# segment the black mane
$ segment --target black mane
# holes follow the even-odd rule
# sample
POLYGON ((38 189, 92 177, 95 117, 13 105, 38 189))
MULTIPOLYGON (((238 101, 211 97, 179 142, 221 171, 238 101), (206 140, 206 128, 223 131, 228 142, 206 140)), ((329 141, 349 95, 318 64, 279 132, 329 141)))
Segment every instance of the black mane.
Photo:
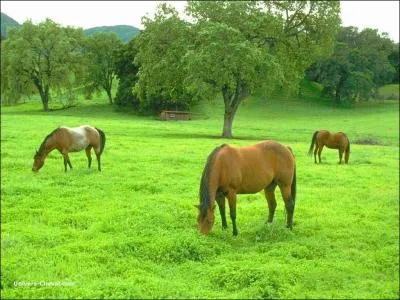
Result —
POLYGON ((60 127, 58 127, 46 136, 40 146, 39 149, 36 153, 34 158, 36 158, 41 155, 42 155, 45 148, 45 146, 47 139, 53 135, 54 133, 60 129, 60 127))
POLYGON ((203 171, 201 179, 199 195, 200 201, 200 216, 205 217, 207 213, 207 210, 210 204, 209 185, 209 178, 210 170, 212 166, 212 161, 213 159, 216 155, 226 144, 224 144, 218 147, 217 147, 212 151, 208 157, 206 164, 203 171))

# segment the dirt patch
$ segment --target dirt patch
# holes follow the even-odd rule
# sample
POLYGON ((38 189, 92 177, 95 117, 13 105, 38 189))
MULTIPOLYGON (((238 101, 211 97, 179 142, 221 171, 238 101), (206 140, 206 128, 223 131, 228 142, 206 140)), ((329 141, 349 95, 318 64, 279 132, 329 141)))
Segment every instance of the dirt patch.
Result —
POLYGON ((357 144, 364 145, 383 145, 380 141, 375 138, 360 138, 355 140, 351 143, 357 144))

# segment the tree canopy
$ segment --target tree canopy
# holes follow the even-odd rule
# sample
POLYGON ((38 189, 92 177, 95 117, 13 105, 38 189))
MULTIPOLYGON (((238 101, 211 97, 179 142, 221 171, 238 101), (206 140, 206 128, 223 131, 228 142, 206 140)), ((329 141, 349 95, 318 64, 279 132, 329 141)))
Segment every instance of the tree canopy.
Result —
POLYGON ((34 25, 31 21, 27 21, 18 29, 10 29, 2 51, 4 66, 2 70, 2 90, 3 96, 8 96, 16 99, 22 95, 27 95, 31 94, 36 90, 40 94, 44 110, 49 110, 49 104, 52 89, 71 88, 82 74, 82 43, 84 36, 82 30, 69 27, 64 28, 47 18, 44 22, 34 25))
POLYGON ((346 103, 352 103, 359 100, 367 100, 376 94, 378 88, 383 85, 393 82, 396 72, 394 64, 398 58, 398 47, 396 56, 394 44, 385 34, 380 35, 377 30, 368 28, 359 32, 356 27, 342 27, 338 34, 334 53, 328 58, 316 62, 306 72, 311 79, 320 83, 323 85, 323 93, 333 98, 337 104, 346 103), (392 55, 392 63, 389 56, 392 55))
POLYGON ((232 137, 232 124, 237 110, 242 100, 258 88, 266 88, 271 90, 278 86, 294 91, 308 66, 318 58, 325 57, 332 52, 336 34, 339 24, 339 3, 328 1, 293 1, 289 2, 275 1, 242 1, 238 2, 218 1, 189 1, 186 12, 193 22, 187 22, 180 19, 174 9, 165 5, 160 6, 154 19, 144 18, 145 29, 138 38, 138 52, 136 60, 140 65, 138 81, 134 87, 140 101, 148 101, 158 97, 172 101, 179 101, 186 98, 195 101, 213 98, 218 94, 222 95, 225 105, 223 137, 232 137))
POLYGON ((116 52, 121 46, 122 43, 115 33, 103 32, 97 32, 86 38, 85 47, 86 71, 84 84, 87 92, 90 96, 95 91, 102 89, 106 92, 110 104, 113 104, 112 89, 112 85, 115 78, 115 72, 116 68, 115 66, 116 52))

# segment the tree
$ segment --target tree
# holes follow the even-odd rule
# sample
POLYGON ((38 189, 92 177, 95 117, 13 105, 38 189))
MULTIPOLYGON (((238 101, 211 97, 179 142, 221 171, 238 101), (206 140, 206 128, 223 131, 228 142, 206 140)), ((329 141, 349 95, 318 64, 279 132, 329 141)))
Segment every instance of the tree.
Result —
POLYGON ((400 80, 400 74, 399 55, 399 43, 393 45, 393 49, 390 54, 388 58, 391 65, 394 68, 395 72, 394 77, 393 75, 392 83, 398 84, 400 80))
POLYGON ((190 23, 180 20, 176 11, 164 5, 160 7, 154 19, 144 18, 145 29, 140 35, 138 41, 138 54, 135 60, 140 64, 139 79, 134 89, 141 101, 158 97, 169 99, 187 99, 188 104, 222 95, 225 105, 224 122, 222 136, 231 139, 233 121, 240 103, 256 89, 271 90, 278 86, 290 90, 295 91, 307 67, 318 58, 327 56, 332 52, 336 33, 339 23, 339 3, 328 1, 293 1, 289 2, 275 1, 211 1, 189 1, 186 11, 194 22, 190 23))
POLYGON ((177 11, 173 7, 163 4, 158 6, 158 9, 153 20, 144 16, 143 23, 146 29, 141 32, 137 38, 137 44, 138 52, 135 58, 135 63, 140 66, 139 71, 139 78, 134 88, 134 93, 140 100, 142 107, 151 107, 155 110, 173 108, 188 108, 192 102, 193 98, 186 90, 183 84, 186 75, 182 59, 191 43, 191 33, 189 24, 179 19, 177 11))
POLYGON ((296 90, 306 68, 319 57, 327 56, 333 51, 334 40, 339 24, 339 3, 328 1, 251 1, 236 2, 216 1, 211 2, 195 1, 190 1, 187 10, 196 23, 195 29, 198 34, 195 43, 186 56, 189 75, 186 79, 186 83, 194 94, 200 97, 211 97, 217 93, 222 93, 225 105, 224 122, 222 136, 228 138, 232 138, 232 125, 237 110, 241 102, 256 89, 261 88, 272 89, 279 86, 292 91, 296 90))
POLYGON ((377 30, 368 28, 358 33, 357 27, 344 27, 339 30, 334 53, 329 58, 317 61, 308 69, 306 73, 310 79, 318 82, 323 85, 323 93, 333 98, 337 104, 348 103, 353 103, 360 100, 367 100, 375 94, 380 86, 392 82, 395 72, 393 65, 389 59, 393 51, 393 43, 385 34, 379 35, 377 30))
POLYGON ((112 92, 112 84, 115 77, 115 52, 123 44, 115 33, 105 32, 98 32, 87 37, 85 45, 85 54, 87 62, 87 69, 85 79, 85 88, 89 96, 95 91, 102 89, 106 91, 110 105, 113 103, 112 92))
POLYGON ((139 108, 140 103, 136 96, 133 93, 133 88, 136 83, 138 79, 138 74, 139 68, 134 61, 138 51, 136 44, 136 38, 134 38, 126 44, 122 44, 119 49, 115 53, 115 74, 119 81, 115 101, 116 105, 124 106, 130 104, 135 108, 139 108))
POLYGON ((27 21, 18 29, 13 28, 8 32, 8 36, 4 42, 4 61, 6 68, 4 71, 7 78, 12 78, 12 80, 6 80, 6 86, 2 87, 6 93, 12 91, 15 97, 23 95, 28 95, 33 93, 33 88, 37 90, 40 94, 44 111, 49 110, 49 102, 51 98, 51 90, 69 87, 78 80, 75 79, 80 76, 82 69, 82 43, 84 36, 82 30, 69 27, 63 28, 49 19, 35 26, 31 21, 27 21), (16 85, 20 88, 15 90, 16 85))
POLYGON ((248 41, 246 39, 240 31, 221 23, 207 22, 207 23, 199 25, 199 29, 195 29, 198 34, 193 50, 188 51, 185 56, 186 64, 188 75, 185 80, 185 83, 192 94, 199 99, 213 99, 217 93, 222 93, 225 106, 223 131, 222 136, 228 138, 232 138, 232 123, 238 108, 242 100, 249 95, 251 91, 267 82, 272 86, 282 82, 283 76, 282 72, 276 58, 268 53, 266 49, 260 48, 248 41))

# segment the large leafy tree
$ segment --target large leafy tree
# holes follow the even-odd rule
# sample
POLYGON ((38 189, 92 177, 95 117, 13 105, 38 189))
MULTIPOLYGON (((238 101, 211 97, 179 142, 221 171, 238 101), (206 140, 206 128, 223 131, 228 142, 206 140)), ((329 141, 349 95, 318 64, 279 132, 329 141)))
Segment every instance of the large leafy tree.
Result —
POLYGON ((165 4, 160 4, 153 20, 145 16, 142 21, 146 29, 141 32, 137 38, 137 46, 138 52, 135 58, 135 62, 139 66, 139 79, 135 85, 134 92, 140 100, 142 107, 151 107, 156 110, 168 108, 188 108, 193 99, 187 92, 183 84, 186 75, 182 59, 183 56, 191 45, 191 33, 189 24, 180 19, 176 10, 172 7, 165 4))
POLYGON ((222 94, 225 106, 224 121, 222 136, 228 138, 232 137, 232 124, 237 110, 241 102, 257 88, 266 88, 272 89, 277 86, 283 87, 287 90, 296 90, 306 68, 316 59, 330 54, 333 49, 334 41, 339 24, 339 3, 328 1, 248 1, 238 2, 216 1, 211 2, 195 1, 189 1, 187 11, 196 22, 194 29, 198 33, 195 41, 195 45, 186 55, 189 76, 186 81, 192 92, 201 97, 210 97, 218 93, 222 94))
POLYGON ((136 38, 132 38, 127 44, 122 44, 119 48, 115 53, 115 71, 117 79, 119 80, 118 87, 115 99, 115 104, 122 106, 131 105, 135 108, 139 108, 140 103, 136 96, 133 93, 133 88, 138 79, 138 75, 139 67, 134 61, 138 51, 136 44, 136 38))
POLYGON ((310 79, 317 81, 323 85, 323 93, 333 98, 337 104, 346 103, 352 103, 356 101, 370 99, 376 92, 378 87, 393 81, 395 70, 389 58, 393 53, 393 43, 385 34, 379 35, 377 30, 367 28, 360 32, 356 27, 342 27, 339 32, 334 52, 331 57, 316 62, 306 72, 310 79))
POLYGON ((45 21, 35 26, 31 21, 26 21, 19 29, 10 29, 7 39, 3 42, 4 68, 5 84, 2 83, 2 92, 6 93, 10 92, 13 97, 32 94, 35 89, 40 95, 44 110, 49 110, 49 104, 52 89, 60 89, 73 86, 77 79, 82 73, 82 43, 84 35, 82 30, 69 27, 64 28, 47 18, 45 21))
POLYGON ((159 10, 154 19, 144 18, 145 29, 139 37, 138 44, 139 51, 136 60, 140 63, 139 80, 134 88, 140 99, 148 99, 152 97, 160 97, 174 99, 190 99, 194 101, 214 98, 218 95, 222 96, 225 106, 222 137, 232 138, 232 124, 241 102, 256 89, 271 90, 278 86, 295 92, 306 68, 316 59, 327 56, 332 52, 336 34, 339 24, 339 2, 323 1, 210 1, 189 1, 186 12, 193 22, 189 23, 179 19, 176 11, 164 5, 159 10))
POLYGON ((121 47, 122 43, 115 33, 107 32, 98 32, 87 37, 85 45, 85 54, 87 69, 84 83, 86 90, 89 96, 94 92, 102 89, 106 92, 110 104, 113 104, 112 89, 112 85, 116 75, 115 72, 115 52, 121 47))

